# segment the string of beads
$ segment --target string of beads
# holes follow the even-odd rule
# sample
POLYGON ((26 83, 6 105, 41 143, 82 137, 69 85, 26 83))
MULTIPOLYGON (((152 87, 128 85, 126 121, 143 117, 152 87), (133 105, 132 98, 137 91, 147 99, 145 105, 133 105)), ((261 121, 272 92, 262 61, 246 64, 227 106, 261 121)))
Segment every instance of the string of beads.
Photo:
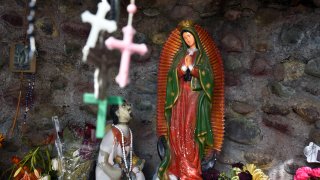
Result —
POLYGON ((127 175, 129 179, 131 179, 129 175, 132 170, 132 165, 133 159, 132 161, 133 153, 133 138, 131 129, 129 127, 130 137, 130 152, 129 157, 130 159, 129 166, 128 168, 127 156, 125 150, 125 144, 123 131, 117 126, 113 124, 112 126, 118 129, 121 134, 121 144, 123 159, 125 166, 126 175, 127 175))
POLYGON ((26 92, 25 103, 25 111, 23 117, 23 121, 24 125, 26 123, 27 115, 28 111, 32 108, 34 103, 33 98, 33 94, 35 83, 35 74, 32 74, 27 76, 28 81, 27 94, 26 92))

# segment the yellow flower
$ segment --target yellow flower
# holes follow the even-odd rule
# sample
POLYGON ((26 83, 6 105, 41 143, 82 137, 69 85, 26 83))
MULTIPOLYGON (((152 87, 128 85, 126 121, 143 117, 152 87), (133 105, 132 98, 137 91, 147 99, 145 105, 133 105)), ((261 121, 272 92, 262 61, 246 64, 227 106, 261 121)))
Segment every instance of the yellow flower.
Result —
POLYGON ((247 164, 243 166, 243 171, 249 171, 249 172, 252 176, 253 180, 270 180, 270 178, 266 175, 265 175, 261 169, 257 169, 255 165, 253 164, 247 164))
POLYGON ((3 145, 2 144, 5 139, 3 134, 0 133, 0 149, 3 145))

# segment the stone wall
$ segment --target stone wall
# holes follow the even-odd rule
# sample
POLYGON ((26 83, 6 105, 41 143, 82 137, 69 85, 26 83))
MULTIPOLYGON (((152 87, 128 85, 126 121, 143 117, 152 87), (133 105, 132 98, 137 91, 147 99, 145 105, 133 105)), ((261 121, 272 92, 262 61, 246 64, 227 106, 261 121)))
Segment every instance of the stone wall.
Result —
MULTIPOLYGON (((226 132, 223 150, 219 156, 217 169, 226 171, 231 163, 240 162, 254 163, 265 170, 272 179, 291 179, 296 168, 306 164, 302 149, 311 141, 320 145, 320 26, 320 1, 266 0, 262 1, 246 0, 211 1, 207 0, 192 1, 188 0, 162 0, 150 1, 136 1, 139 9, 133 20, 137 33, 134 42, 147 43, 150 52, 143 57, 134 56, 130 71, 131 81, 130 85, 124 89, 120 89, 113 81, 108 90, 108 94, 122 96, 133 105, 133 121, 131 125, 134 132, 134 145, 136 153, 147 161, 144 172, 150 180, 160 160, 156 151, 156 102, 158 62, 162 46, 170 32, 183 19, 192 19, 206 29, 212 36, 221 51, 224 63, 226 86, 226 108, 225 112, 226 132)), ((81 50, 85 43, 91 26, 81 23, 80 14, 87 9, 95 14, 97 1, 84 0, 54 1, 38 1, 36 28, 36 41, 38 50, 37 61, 37 71, 35 75, 34 106, 28 113, 26 126, 22 126, 27 84, 25 79, 22 84, 21 112, 12 138, 7 137, 4 146, 0 151, 0 172, 9 165, 11 156, 24 153, 34 146, 40 145, 51 135, 53 127, 51 120, 52 115, 58 115, 63 126, 72 123, 84 126, 85 122, 95 123, 97 107, 85 105, 82 101, 82 93, 93 92, 93 66, 85 64, 81 61, 81 50)), ((0 71, 0 133, 8 134, 15 113, 19 91, 20 75, 9 71, 9 50, 11 43, 25 40, 25 0, 0 0, 0 38, 1 42, 0 71)), ((111 35, 121 38, 122 34, 120 30, 127 22, 125 8, 129 1, 121 1, 121 15, 119 21, 119 30, 111 35)), ((109 71, 111 79, 117 74, 118 68, 113 68, 109 71)), ((119 59, 119 53, 115 52, 111 58, 119 59)))

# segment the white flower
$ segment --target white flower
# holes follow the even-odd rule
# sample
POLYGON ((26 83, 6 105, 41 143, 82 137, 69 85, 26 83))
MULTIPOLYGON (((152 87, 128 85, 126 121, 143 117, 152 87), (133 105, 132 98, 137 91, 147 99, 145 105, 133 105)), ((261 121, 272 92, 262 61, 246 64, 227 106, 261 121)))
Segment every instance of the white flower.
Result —
POLYGON ((59 161, 55 158, 53 159, 52 160, 52 170, 57 171, 59 168, 59 161))

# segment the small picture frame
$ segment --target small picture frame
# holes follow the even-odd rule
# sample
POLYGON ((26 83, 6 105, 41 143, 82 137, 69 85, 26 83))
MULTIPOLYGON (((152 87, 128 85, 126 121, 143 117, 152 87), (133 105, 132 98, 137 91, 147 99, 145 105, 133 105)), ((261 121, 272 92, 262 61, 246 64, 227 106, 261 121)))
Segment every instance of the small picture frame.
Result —
POLYGON ((32 60, 29 60, 28 56, 29 50, 29 46, 22 43, 14 43, 16 44, 12 44, 10 48, 10 70, 13 72, 22 72, 35 73, 36 69, 36 58, 34 55, 32 60))

